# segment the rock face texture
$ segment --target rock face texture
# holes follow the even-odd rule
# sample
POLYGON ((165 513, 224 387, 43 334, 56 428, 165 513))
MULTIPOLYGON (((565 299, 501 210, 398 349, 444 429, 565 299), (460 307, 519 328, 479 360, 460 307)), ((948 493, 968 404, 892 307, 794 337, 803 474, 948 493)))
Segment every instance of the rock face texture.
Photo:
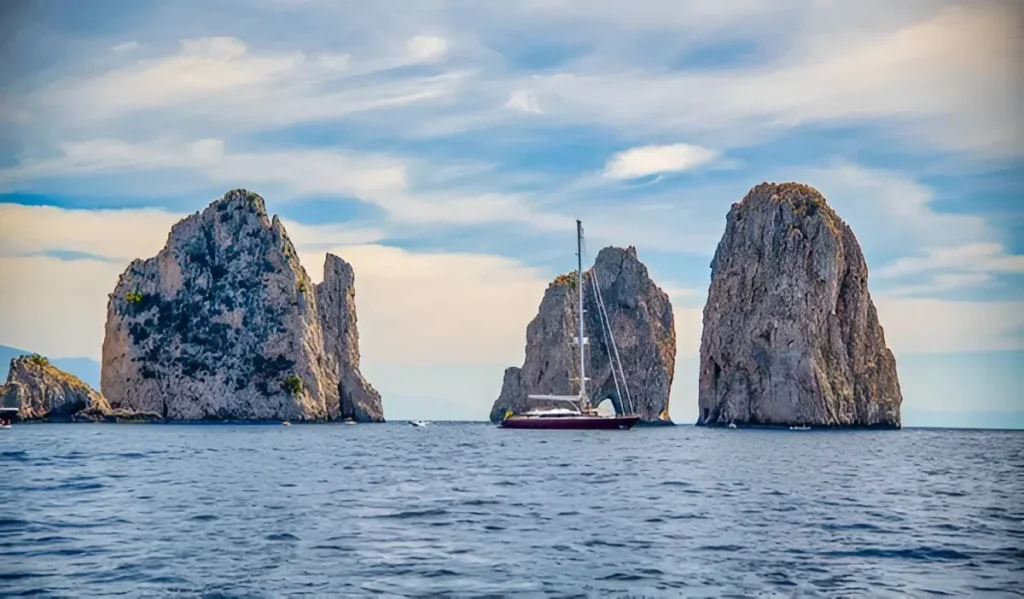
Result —
POLYGON ((901 396, 894 356, 886 347, 883 332, 868 291, 868 269, 854 232, 843 222, 815 189, 798 183, 762 184, 752 189, 743 200, 731 206, 725 231, 712 262, 711 286, 703 317, 698 424, 900 427, 901 396))
POLYGON ((360 375, 352 268, 339 258, 328 255, 323 283, 314 286, 302 266, 279 218, 269 218, 262 197, 244 190, 233 190, 200 212, 183 219, 172 228, 166 245, 155 258, 134 261, 122 275, 109 298, 100 386, 113 407, 158 413, 168 420, 277 420, 316 421, 349 417, 358 421, 383 421, 380 396, 360 375))
POLYGON ((90 410, 103 413, 109 413, 111 409, 106 399, 76 377, 60 370, 50 364, 46 358, 37 355, 12 358, 6 384, 0 386, 0 407, 19 407, 19 417, 24 420, 72 421, 79 412, 90 410))
POLYGON ((316 286, 317 309, 319 313, 325 350, 329 358, 332 376, 338 377, 339 405, 338 418, 360 421, 383 420, 381 397, 362 375, 360 369, 359 338, 355 306, 354 272, 351 266, 337 256, 328 253, 325 261, 323 281, 316 286))
MULTIPOLYGON (((606 247, 599 252, 593 269, 584 273, 585 331, 589 339, 587 359, 588 394, 595 405, 607 398, 615 398, 616 390, 612 374, 613 349, 603 333, 594 288, 594 272, 604 302, 626 380, 614 402, 637 413, 646 421, 669 422, 668 405, 675 364, 676 344, 673 312, 668 296, 650 279, 646 267, 638 260, 635 248, 606 247)), ((538 314, 528 325, 525 361, 522 368, 512 367, 506 369, 500 395, 493 405, 490 415, 491 422, 500 422, 508 409, 518 412, 527 409, 527 394, 570 395, 578 392, 579 365, 576 345, 578 300, 576 272, 557 277, 548 287, 541 302, 538 314)), ((528 407, 544 406, 543 402, 531 400, 528 407)))

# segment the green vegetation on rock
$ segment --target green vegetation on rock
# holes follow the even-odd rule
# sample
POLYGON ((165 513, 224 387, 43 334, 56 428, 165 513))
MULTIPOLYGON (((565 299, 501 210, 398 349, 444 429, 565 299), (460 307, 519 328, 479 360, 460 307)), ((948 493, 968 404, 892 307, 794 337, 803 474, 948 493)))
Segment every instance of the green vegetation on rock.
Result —
POLYGON ((295 375, 290 375, 283 380, 283 388, 292 395, 296 395, 302 391, 303 387, 301 379, 295 375))
POLYGON ((37 366, 44 367, 49 366, 50 364, 49 360, 45 357, 37 353, 32 353, 27 359, 30 363, 37 366))

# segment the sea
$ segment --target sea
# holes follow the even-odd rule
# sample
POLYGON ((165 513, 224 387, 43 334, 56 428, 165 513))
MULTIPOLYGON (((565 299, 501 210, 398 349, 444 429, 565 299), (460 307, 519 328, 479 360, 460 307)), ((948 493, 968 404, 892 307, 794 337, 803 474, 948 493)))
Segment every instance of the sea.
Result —
POLYGON ((432 423, 420 428, 396 422, 376 425, 237 425, 21 424, 0 432, 0 595, 60 597, 286 597, 290 596, 495 597, 847 597, 1022 596, 1024 571, 1024 432, 967 430, 831 431, 712 429, 683 426, 611 431, 532 431, 500 429, 485 423, 432 423))

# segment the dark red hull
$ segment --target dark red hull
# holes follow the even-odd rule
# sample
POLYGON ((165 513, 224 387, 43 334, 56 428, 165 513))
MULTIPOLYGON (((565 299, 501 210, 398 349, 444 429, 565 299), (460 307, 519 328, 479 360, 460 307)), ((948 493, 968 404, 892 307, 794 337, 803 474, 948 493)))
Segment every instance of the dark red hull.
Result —
POLYGON ((609 430, 620 429, 627 430, 632 428, 640 420, 639 416, 598 417, 587 416, 572 416, 568 417, 513 417, 505 419, 499 426, 503 428, 547 430, 609 430))

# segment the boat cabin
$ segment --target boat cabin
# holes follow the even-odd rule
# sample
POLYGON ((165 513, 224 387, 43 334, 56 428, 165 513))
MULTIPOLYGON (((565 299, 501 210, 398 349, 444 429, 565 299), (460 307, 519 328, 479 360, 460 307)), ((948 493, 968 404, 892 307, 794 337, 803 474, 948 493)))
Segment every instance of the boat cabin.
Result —
POLYGON ((8 425, 18 419, 19 412, 19 408, 15 407, 0 407, 0 425, 8 425))

